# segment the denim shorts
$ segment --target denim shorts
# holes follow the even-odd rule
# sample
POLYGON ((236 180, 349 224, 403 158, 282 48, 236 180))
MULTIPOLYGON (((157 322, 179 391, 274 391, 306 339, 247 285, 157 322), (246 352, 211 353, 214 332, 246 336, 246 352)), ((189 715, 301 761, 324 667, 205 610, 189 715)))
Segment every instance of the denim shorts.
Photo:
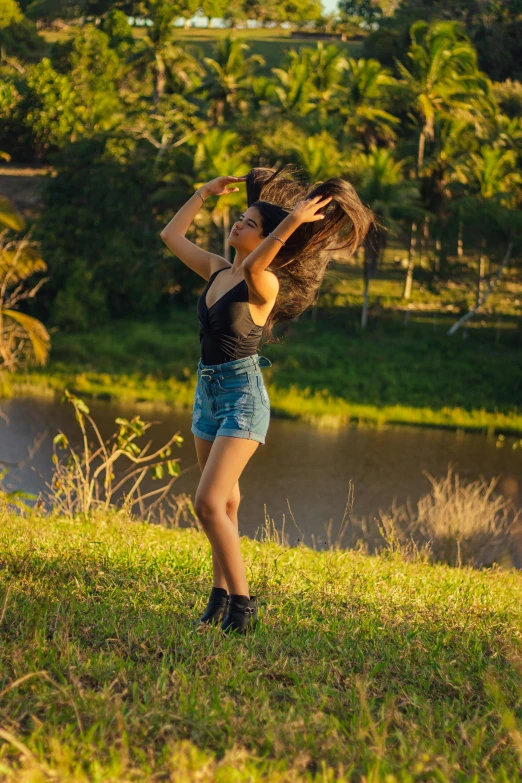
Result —
POLYGON ((198 365, 197 381, 194 396, 191 432, 201 438, 212 441, 219 435, 253 439, 264 445, 270 418, 270 402, 260 367, 272 365, 269 359, 256 353, 250 356, 215 365, 204 365, 200 359, 198 365))

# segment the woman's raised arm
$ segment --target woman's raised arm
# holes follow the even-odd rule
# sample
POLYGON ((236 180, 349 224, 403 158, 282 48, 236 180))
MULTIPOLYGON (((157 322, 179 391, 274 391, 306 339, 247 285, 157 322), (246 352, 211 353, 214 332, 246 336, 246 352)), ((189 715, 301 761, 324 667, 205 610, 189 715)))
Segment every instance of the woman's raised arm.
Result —
POLYGON ((213 260, 219 260, 222 265, 228 263, 224 257, 201 248, 186 238, 185 235, 197 212, 202 205, 204 200, 210 195, 220 195, 239 190, 237 187, 226 189, 226 185, 232 182, 239 182, 247 177, 222 176, 211 181, 199 189, 201 196, 196 191, 178 211, 161 232, 160 236, 168 248, 186 265, 206 280, 210 278, 212 271, 211 265, 213 260))

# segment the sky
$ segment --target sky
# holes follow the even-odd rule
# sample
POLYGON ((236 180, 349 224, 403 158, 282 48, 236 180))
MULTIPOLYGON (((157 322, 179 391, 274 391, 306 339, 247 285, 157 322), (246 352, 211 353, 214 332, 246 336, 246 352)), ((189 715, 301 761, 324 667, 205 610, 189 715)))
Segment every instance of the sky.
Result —
POLYGON ((323 8, 325 12, 330 13, 337 10, 337 6, 338 0, 321 0, 323 8))

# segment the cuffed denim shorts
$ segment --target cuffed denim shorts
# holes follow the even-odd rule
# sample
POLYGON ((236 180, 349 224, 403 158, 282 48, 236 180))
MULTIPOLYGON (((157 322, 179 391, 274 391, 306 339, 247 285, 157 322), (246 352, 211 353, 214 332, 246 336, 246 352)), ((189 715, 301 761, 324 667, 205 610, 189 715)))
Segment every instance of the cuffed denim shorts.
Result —
POLYGON ((193 407, 191 432, 201 438, 212 441, 219 435, 253 439, 264 445, 270 418, 270 402, 260 367, 272 365, 269 359, 256 353, 247 357, 213 365, 205 365, 199 360, 193 407))

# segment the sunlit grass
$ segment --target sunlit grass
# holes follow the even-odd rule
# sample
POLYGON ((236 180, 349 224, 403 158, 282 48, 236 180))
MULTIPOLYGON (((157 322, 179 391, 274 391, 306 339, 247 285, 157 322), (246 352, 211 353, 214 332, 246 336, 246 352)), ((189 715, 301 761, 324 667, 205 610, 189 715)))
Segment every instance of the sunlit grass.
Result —
MULTIPOLYGON (((403 293, 406 271, 402 262, 407 262, 407 252, 395 243, 386 250, 377 276, 370 281, 370 308, 378 317, 380 308, 419 311, 427 308, 437 317, 444 317, 441 326, 447 323, 447 329, 456 321, 460 314, 472 308, 476 300, 476 258, 471 254, 459 265, 456 260, 452 259, 452 274, 450 280, 437 280, 430 269, 426 258, 423 267, 416 266, 411 299, 403 299, 403 293)), ((518 269, 514 267, 505 272, 500 282, 489 296, 483 309, 468 323, 468 328, 477 328, 492 318, 502 321, 503 318, 518 317, 522 316, 522 280, 518 269)), ((360 261, 356 263, 338 264, 328 271, 322 286, 322 301, 332 307, 341 306, 360 307, 362 302, 363 284, 360 261)))
POLYGON ((0 511, 0 775, 4 781, 190 781, 360 781, 379 783, 442 781, 521 781, 522 610, 520 573, 497 570, 478 571, 403 561, 397 553, 370 557, 354 551, 318 551, 241 538, 250 586, 260 605, 260 626, 253 637, 228 638, 217 627, 200 636, 191 632, 191 624, 204 607, 211 582, 210 546, 202 531, 165 528, 132 521, 116 511, 91 523, 30 515, 25 520, 0 511))
MULTIPOLYGON (((405 271, 400 262, 405 250, 391 241, 379 275, 371 281, 368 329, 362 332, 360 325, 363 284, 359 258, 347 263, 338 258, 328 269, 321 288, 318 306, 278 330, 285 343, 260 346, 260 351, 274 363, 263 371, 274 415, 298 418, 320 426, 341 427, 350 421, 373 426, 398 423, 511 434, 522 434, 522 382, 521 345, 522 283, 517 268, 508 269, 484 310, 450 338, 447 333, 459 316, 473 306, 475 291, 473 256, 451 260, 453 271, 451 281, 437 281, 426 265, 416 269, 411 300, 402 299, 405 271)), ((0 396, 42 395, 47 397, 67 387, 80 394, 110 400, 150 403, 184 409, 191 408, 200 349, 195 304, 185 309, 178 305, 155 319, 118 321, 80 334, 53 332, 51 360, 47 367, 13 375, 0 374, 0 396)))
MULTIPOLYGON (((373 424, 402 423, 516 434, 522 433, 520 333, 515 317, 504 317, 505 330, 500 333, 495 319, 489 319, 449 338, 446 333, 455 316, 441 313, 436 317, 423 312, 406 315, 384 311, 372 318, 367 333, 360 332, 358 310, 340 306, 319 308, 315 314, 310 311, 286 327, 283 343, 261 346, 259 351, 274 363, 263 371, 274 415, 297 418, 325 426, 344 426, 348 421, 373 424)), ((194 310, 175 310, 158 321, 122 321, 82 334, 54 333, 51 360, 46 368, 0 377, 0 396, 6 397, 59 392, 66 387, 81 394, 102 399, 161 403, 180 409, 191 408, 200 348, 194 310)))

